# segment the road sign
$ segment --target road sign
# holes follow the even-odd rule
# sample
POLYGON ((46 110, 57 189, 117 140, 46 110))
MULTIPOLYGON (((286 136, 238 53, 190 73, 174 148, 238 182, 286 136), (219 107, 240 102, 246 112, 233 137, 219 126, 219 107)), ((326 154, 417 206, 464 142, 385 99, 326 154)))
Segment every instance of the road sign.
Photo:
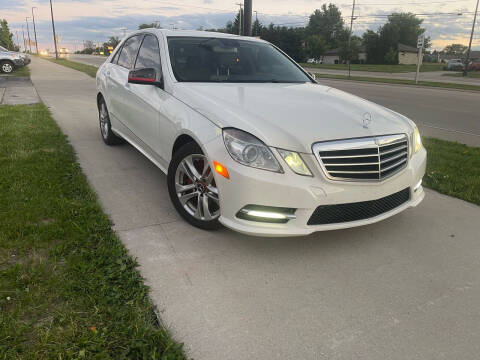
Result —
POLYGON ((419 36, 417 40, 417 47, 418 49, 423 48, 424 45, 425 35, 423 34, 419 36))

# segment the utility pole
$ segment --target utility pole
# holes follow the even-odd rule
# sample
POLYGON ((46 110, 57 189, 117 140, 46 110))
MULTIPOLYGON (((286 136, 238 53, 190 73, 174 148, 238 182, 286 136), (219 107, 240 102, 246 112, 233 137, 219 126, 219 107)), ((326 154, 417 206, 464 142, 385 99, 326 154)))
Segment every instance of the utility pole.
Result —
POLYGON ((351 40, 353 28, 354 15, 355 7, 355 0, 353 0, 352 12, 351 19, 350 30, 348 40, 348 55, 347 59, 348 65, 348 77, 352 76, 351 75, 351 40))
MULTIPOLYGON (((258 11, 254 11, 255 13, 255 19, 256 17, 255 23, 257 26, 258 22, 258 11)), ((255 34, 254 32, 253 36, 258 36, 257 31, 259 29, 255 28, 255 34)))
POLYGON ((53 8, 52 4, 52 0, 50 0, 51 14, 52 26, 53 30, 53 34, 55 49, 55 56, 57 60, 58 58, 58 52, 57 45, 56 34, 54 21, 53 8))
POLYGON ((27 26, 28 41, 29 45, 30 53, 32 53, 31 46, 31 41, 29 31, 28 19, 31 17, 27 17, 25 18, 27 26))
POLYGON ((243 32, 245 36, 252 36, 252 0, 244 0, 244 9, 245 7, 244 16, 244 30, 243 32))
POLYGON ((240 9, 239 14, 239 35, 242 35, 243 22, 241 21, 243 21, 242 16, 242 8, 243 4, 241 3, 236 3, 237 6, 238 4, 240 9))
POLYGON ((126 34, 127 28, 123 27, 124 28, 119 29, 123 31, 123 37, 126 37, 126 34))
POLYGON ((17 44, 17 45, 20 51, 21 48, 18 35, 18 31, 17 30, 15 31, 17 42, 16 40, 17 44))
POLYGON ((26 53, 26 41, 24 31, 24 25, 22 25, 22 31, 24 46, 24 53, 26 53))
POLYGON ((469 45, 468 49, 467 54, 465 65, 463 73, 463 76, 467 76, 467 68, 470 58, 471 49, 472 43, 475 27, 477 15, 479 4, 479 0, 477 0, 476 8, 475 12, 474 17, 471 34, 469 45))
POLYGON ((34 9, 38 9, 36 7, 32 7, 32 15, 34 30, 35 42, 36 48, 36 52, 37 56, 39 54, 38 50, 38 46, 36 30, 35 20, 34 13, 34 9))

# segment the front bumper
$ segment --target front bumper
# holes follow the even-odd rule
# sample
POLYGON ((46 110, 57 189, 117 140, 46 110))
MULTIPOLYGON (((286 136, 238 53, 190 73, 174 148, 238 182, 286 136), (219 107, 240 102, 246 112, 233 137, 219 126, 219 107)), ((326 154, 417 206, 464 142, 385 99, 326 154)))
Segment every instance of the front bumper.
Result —
MULTIPOLYGON (((417 206, 423 199, 425 195, 421 186, 414 192, 414 188, 424 176, 426 167, 426 150, 422 149, 409 160, 407 168, 395 175, 381 182, 372 182, 368 183, 335 181, 327 179, 317 160, 313 154, 302 154, 303 159, 308 165, 314 176, 310 177, 300 176, 292 172, 279 156, 277 157, 285 172, 282 174, 251 168, 235 162, 226 150, 221 136, 205 145, 205 149, 210 159, 217 161, 226 166, 229 172, 230 180, 215 173, 216 183, 219 191, 221 214, 219 221, 227 227, 242 233, 259 236, 291 236, 308 235, 314 232, 347 228, 365 225, 380 221, 396 214, 408 208, 417 206), (392 210, 371 218, 355 221, 321 225, 307 225, 310 218, 318 206, 323 205, 345 204, 376 200, 393 194, 410 187, 410 199, 406 202, 392 210), (248 205, 255 205, 297 209, 295 213, 296 217, 284 224, 259 222, 240 219, 236 216, 241 209, 248 205)), ((271 150, 277 155, 276 150, 271 150)))
POLYGON ((15 67, 20 68, 18 67, 22 67, 26 65, 25 61, 22 59, 14 59, 13 62, 15 66, 15 67))

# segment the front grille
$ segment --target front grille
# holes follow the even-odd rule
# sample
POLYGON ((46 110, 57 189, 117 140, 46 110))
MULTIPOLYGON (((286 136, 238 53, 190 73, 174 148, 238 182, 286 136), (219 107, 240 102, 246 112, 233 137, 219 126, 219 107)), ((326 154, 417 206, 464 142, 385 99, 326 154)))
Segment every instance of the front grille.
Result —
POLYGON ((392 210, 407 202, 410 198, 410 189, 407 188, 401 191, 383 198, 376 200, 353 203, 330 205, 324 205, 317 207, 308 222, 308 225, 320 225, 342 223, 368 219, 382 214, 392 210))
POLYGON ((313 152, 317 157, 327 177, 332 180, 355 181, 380 181, 400 171, 406 167, 408 160, 408 140, 405 134, 394 135, 336 141, 332 141, 317 143, 313 145, 313 152))

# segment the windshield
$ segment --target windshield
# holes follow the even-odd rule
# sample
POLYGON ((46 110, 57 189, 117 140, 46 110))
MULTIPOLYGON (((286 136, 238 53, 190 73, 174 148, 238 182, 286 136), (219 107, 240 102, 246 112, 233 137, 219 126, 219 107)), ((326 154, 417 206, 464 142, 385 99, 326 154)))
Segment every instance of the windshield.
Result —
POLYGON ((188 37, 168 37, 168 44, 171 62, 175 78, 181 82, 196 82, 269 83, 299 83, 312 82, 304 72, 283 54, 270 44, 253 41, 218 38, 188 37))

